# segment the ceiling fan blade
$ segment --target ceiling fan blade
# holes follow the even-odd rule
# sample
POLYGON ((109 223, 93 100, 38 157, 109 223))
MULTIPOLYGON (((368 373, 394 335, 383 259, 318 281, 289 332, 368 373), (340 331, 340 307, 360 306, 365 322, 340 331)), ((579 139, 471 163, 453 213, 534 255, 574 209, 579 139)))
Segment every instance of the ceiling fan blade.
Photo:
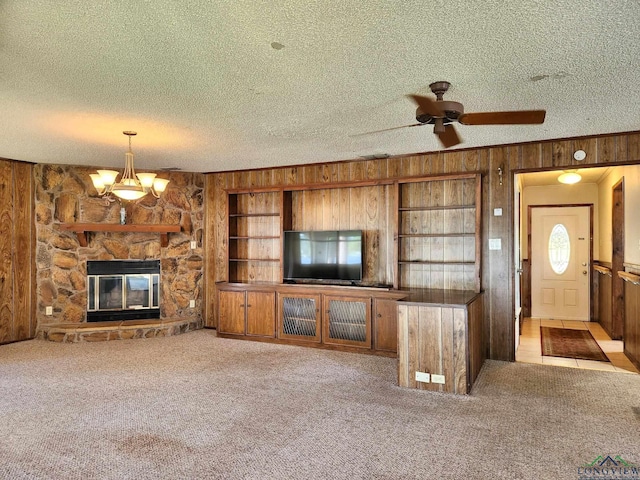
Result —
POLYGON ((437 102, 427 97, 412 94, 408 95, 420 108, 423 112, 434 117, 445 117, 445 112, 437 102))
POLYGON ((420 126, 424 126, 426 124, 420 123, 415 123, 417 124, 413 124, 395 127, 379 130, 366 132, 350 135, 348 136, 351 137, 355 137, 372 134, 378 133, 395 130, 405 128, 420 126))
POLYGON ((437 135, 444 148, 448 148, 461 143, 462 142, 455 129, 452 124, 447 124, 444 128, 444 132, 437 133, 437 135))
POLYGON ((460 115, 458 122, 465 125, 498 125, 521 124, 542 124, 545 118, 546 110, 527 110, 524 111, 490 112, 466 113, 460 115))

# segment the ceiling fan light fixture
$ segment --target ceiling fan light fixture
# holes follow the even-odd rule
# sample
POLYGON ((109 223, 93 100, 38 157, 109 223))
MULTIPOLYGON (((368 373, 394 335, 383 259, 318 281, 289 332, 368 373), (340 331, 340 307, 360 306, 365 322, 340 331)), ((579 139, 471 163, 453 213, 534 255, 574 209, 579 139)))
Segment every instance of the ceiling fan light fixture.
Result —
POLYGON ((160 194, 165 191, 169 180, 156 178, 156 173, 140 173, 136 174, 134 167, 134 157, 131 147, 131 137, 136 135, 137 133, 133 131, 123 131, 123 133, 129 137, 129 150, 125 154, 125 167, 119 182, 116 181, 120 172, 113 170, 97 170, 97 174, 89 174, 92 182, 99 196, 103 196, 111 201, 115 200, 112 195, 128 201, 137 200, 150 193, 155 197, 159 199, 160 194))
POLYGON ((576 170, 565 170, 560 176, 559 174, 558 181, 561 183, 571 185, 580 182, 581 178, 581 174, 578 174, 576 170))

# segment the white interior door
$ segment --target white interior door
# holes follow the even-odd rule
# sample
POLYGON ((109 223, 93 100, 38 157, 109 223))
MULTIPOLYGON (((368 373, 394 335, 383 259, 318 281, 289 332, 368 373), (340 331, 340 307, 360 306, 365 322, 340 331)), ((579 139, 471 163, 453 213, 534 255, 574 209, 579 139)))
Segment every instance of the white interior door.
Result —
POLYGON ((590 207, 536 207, 531 209, 531 317, 589 321, 590 297, 589 290, 591 241, 590 236, 590 207))

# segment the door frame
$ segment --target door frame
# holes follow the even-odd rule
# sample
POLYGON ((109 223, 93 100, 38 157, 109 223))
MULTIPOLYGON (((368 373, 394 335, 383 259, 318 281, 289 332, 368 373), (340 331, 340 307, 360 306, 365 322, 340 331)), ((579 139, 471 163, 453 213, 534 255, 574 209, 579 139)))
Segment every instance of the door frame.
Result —
MULTIPOLYGON (((529 263, 529 267, 526 272, 529 289, 529 295, 532 290, 531 266, 532 260, 531 226, 532 222, 532 208, 558 208, 581 207, 589 207, 589 240, 587 274, 588 278, 589 304, 589 316, 588 321, 592 321, 595 318, 594 311, 592 273, 593 257, 593 241, 594 223, 593 221, 594 203, 580 203, 578 204, 556 204, 534 205, 529 205, 527 209, 527 224, 528 228, 527 235, 527 254, 529 263)), ((528 302, 531 303, 531 297, 528 302)))

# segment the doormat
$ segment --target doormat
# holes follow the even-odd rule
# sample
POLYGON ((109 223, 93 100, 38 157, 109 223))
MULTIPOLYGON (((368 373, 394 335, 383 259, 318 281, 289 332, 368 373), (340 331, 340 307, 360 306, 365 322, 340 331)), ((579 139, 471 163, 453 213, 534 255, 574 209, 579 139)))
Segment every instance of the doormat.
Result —
POLYGON ((542 355, 569 358, 591 360, 608 362, 608 359, 588 330, 583 330, 547 327, 541 327, 541 337, 542 355))

